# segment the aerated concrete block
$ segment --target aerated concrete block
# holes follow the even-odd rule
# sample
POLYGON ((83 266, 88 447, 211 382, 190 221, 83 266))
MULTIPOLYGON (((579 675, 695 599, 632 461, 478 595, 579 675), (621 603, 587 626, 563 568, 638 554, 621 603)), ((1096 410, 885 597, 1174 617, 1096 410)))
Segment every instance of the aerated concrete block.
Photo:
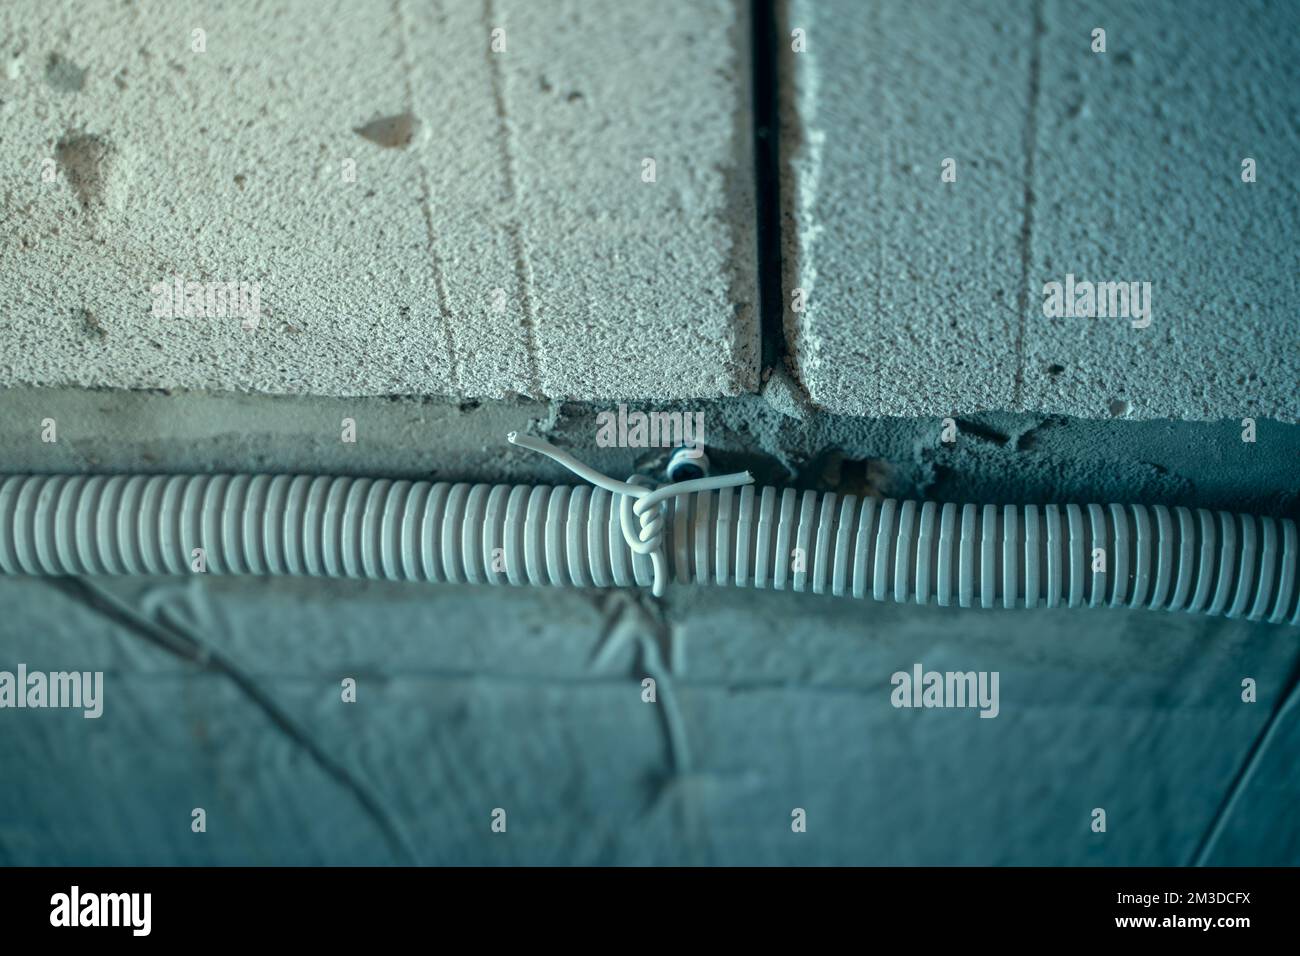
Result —
POLYGON ((1300 191, 1291 167, 1300 145, 1294 92, 1300 79, 1300 17, 1294 4, 1166 0, 1143 4, 924 0, 914 3, 789 0, 782 10, 786 334, 795 370, 816 404, 843 414, 938 415, 996 409, 1104 417, 1214 419, 1259 416, 1294 422, 1300 415, 1300 267, 1300 191), (1122 302, 1119 287, 1101 287, 1108 314, 1053 313, 1044 288, 1069 282, 1138 284, 1139 299, 1122 302))
POLYGON ((0 356, 0 384, 222 389, 276 393, 668 398, 716 396, 752 390, 757 382, 748 8, 737 0, 641 7, 613 0, 460 3, 370 2, 50 4, 23 0, 0 7, 0 298, 6 341, 0 356), (236 283, 225 302, 207 283, 236 283))

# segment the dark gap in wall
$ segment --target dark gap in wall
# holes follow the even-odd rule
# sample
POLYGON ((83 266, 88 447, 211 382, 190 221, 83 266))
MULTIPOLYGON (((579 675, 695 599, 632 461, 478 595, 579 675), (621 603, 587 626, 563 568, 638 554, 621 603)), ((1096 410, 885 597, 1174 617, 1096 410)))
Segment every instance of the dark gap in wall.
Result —
POLYGON ((968 419, 956 419, 961 434, 980 438, 1000 446, 1006 446, 1010 440, 1009 436, 993 428, 979 422, 968 419))
POLYGON ((783 361, 786 353, 783 313, 780 220, 779 131, 779 58, 777 52, 777 20, 774 0, 753 0, 751 5, 753 125, 754 137, 759 310, 762 368, 764 372, 783 361))

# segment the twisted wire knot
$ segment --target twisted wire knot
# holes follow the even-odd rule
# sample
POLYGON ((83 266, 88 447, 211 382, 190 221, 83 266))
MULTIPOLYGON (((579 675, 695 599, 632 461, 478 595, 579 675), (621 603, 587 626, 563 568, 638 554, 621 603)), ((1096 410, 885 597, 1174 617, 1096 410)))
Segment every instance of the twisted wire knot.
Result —
MULTIPOLYGON (((665 506, 663 502, 646 508, 642 505, 645 495, 634 496, 629 494, 620 494, 619 499, 620 528, 625 541, 634 553, 653 555, 662 545, 665 506), (641 527, 638 534, 636 527, 637 521, 641 527)), ((628 477, 627 484, 645 489, 646 494, 653 490, 653 482, 643 475, 635 474, 628 477)))
POLYGON ((667 581, 666 559, 663 547, 666 503, 669 498, 700 491, 707 491, 752 484, 753 478, 747 471, 728 475, 694 479, 655 486, 651 480, 641 475, 631 475, 626 482, 615 481, 544 440, 511 432, 507 437, 511 443, 545 455, 589 482, 619 496, 620 530, 629 549, 637 554, 648 554, 652 560, 653 574, 652 592, 657 598, 663 595, 667 581))

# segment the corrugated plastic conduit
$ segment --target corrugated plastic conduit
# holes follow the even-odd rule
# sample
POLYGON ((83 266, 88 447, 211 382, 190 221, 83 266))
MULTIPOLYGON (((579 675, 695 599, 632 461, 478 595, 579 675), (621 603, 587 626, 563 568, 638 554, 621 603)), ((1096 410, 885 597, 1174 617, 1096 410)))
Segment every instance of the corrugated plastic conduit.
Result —
POLYGON ((752 486, 748 474, 698 479, 652 490, 642 482, 615 483, 540 440, 512 435, 510 440, 558 459, 599 487, 468 484, 340 477, 244 475, 184 476, 12 476, 0 479, 0 573, 33 575, 192 574, 198 548, 211 573, 338 576, 433 582, 621 587, 653 585, 660 594, 666 579, 973 607, 1125 606, 1197 612, 1300 625, 1296 580, 1297 528, 1290 519, 1143 505, 954 505, 752 486))

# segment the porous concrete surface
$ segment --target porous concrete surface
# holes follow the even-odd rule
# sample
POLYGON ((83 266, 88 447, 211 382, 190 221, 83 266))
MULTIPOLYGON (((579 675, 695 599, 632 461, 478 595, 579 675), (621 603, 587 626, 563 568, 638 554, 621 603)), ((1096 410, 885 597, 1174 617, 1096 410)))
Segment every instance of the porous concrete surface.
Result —
POLYGON ((639 5, 612 0, 442 2, 327 0, 212 5, 188 2, 64 3, 18 0, 0 5, 0 294, 4 335, 0 383, 318 394, 679 398, 736 394, 757 386, 757 344, 748 6, 736 0, 639 5), (155 318, 153 286, 178 276, 189 282, 259 282, 261 315, 254 330, 236 317, 155 318))
POLYGON ((1292 629, 1157 612, 975 612, 725 589, 677 591, 653 611, 629 596, 560 589, 472 589, 357 581, 100 578, 92 584, 128 613, 108 613, 77 584, 0 578, 0 633, 7 665, 104 671, 101 718, 60 710, 7 710, 0 748, 0 863, 9 864, 1063 864, 1297 864, 1300 859, 1293 760, 1300 725, 1295 707, 1279 716, 1299 654, 1292 629), (999 716, 982 720, 973 709, 916 711, 891 706, 892 674, 918 663, 931 670, 999 671, 999 716), (1257 703, 1240 699, 1244 677, 1257 681, 1257 703), (342 680, 357 681, 356 703, 342 702, 342 680), (206 833, 190 830, 195 807, 206 810, 206 833), (793 809, 806 811, 806 833, 791 832, 793 809), (1091 831, 1094 808, 1106 810, 1106 833, 1091 831), (656 680, 656 702, 642 700, 644 678, 656 680), (496 809, 505 810, 506 833, 491 830, 496 809), (1274 726, 1252 761, 1250 745, 1274 726))
POLYGON ((1163 0, 1137 5, 1111 0, 1083 5, 1050 0, 906 3, 791 0, 783 6, 783 169, 785 325, 795 370, 816 406, 842 414, 937 415, 996 409, 1102 417, 1213 419, 1261 416, 1292 422, 1300 416, 1300 327, 1294 312, 1300 292, 1300 191, 1290 161, 1300 147, 1294 91, 1300 79, 1300 32, 1294 3, 1163 0), (1069 274, 1083 281, 1151 282, 1151 325, 1136 329, 1124 318, 1045 318, 1043 286, 1069 274), (1092 29, 1106 29, 1106 53, 1092 53, 1092 29), (1257 182, 1241 181, 1244 158, 1257 161, 1257 182), (793 29, 805 30, 806 52, 791 51, 793 29), (946 158, 955 159, 956 182, 940 180, 946 158), (804 289, 805 310, 792 310, 794 289, 804 289))
POLYGON ((841 414, 910 415, 1013 407, 1014 301, 1020 268, 1017 250, 1021 218, 1023 123, 1028 101, 1025 79, 1034 37, 1028 3, 985 0, 969 3, 815 3, 788 3, 779 43, 785 66, 782 124, 786 337, 797 374, 816 405, 841 414), (949 155, 961 158, 957 190, 939 184, 940 161, 949 155), (808 48, 793 53, 794 31, 802 30, 808 48), (796 290, 802 290, 803 311, 794 311, 796 290))

